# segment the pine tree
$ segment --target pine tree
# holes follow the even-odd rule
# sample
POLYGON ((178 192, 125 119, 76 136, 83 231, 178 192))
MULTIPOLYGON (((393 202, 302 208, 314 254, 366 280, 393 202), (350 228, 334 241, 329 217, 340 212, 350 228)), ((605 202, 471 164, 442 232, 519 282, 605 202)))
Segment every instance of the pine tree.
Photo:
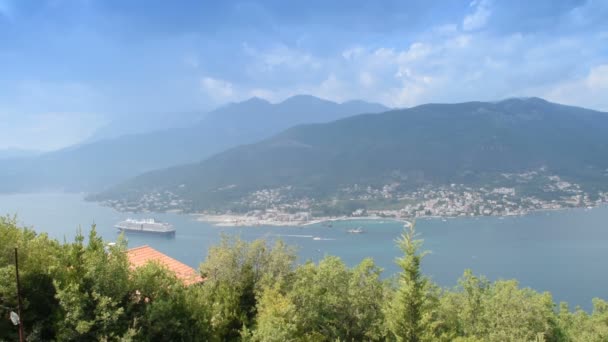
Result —
POLYGON ((428 290, 428 281, 421 273, 421 263, 422 259, 426 253, 420 251, 422 240, 418 240, 415 230, 415 224, 411 224, 404 232, 397 241, 398 246, 404 252, 404 257, 397 259, 397 263, 402 270, 399 276, 399 286, 392 301, 389 305, 387 320, 388 326, 390 331, 398 341, 411 342, 423 341, 424 329, 423 319, 428 290))

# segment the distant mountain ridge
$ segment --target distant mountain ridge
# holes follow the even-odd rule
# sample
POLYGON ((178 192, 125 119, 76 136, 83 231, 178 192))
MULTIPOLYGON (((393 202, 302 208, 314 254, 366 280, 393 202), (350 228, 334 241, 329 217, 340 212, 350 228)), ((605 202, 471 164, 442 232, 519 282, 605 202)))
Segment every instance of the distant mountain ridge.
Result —
POLYGON ((8 159, 26 157, 30 157, 38 155, 44 152, 40 152, 42 151, 17 148, 7 148, 3 149, 0 149, 0 160, 4 159, 8 159))
POLYGON ((16 192, 45 190, 82 191, 99 191, 111 185, 150 170, 197 161, 231 147, 254 142, 271 136, 292 126, 305 123, 326 122, 356 114, 379 112, 388 109, 381 105, 358 101, 341 104, 309 96, 294 96, 280 103, 272 104, 264 100, 256 98, 241 102, 227 105, 208 113, 197 123, 188 127, 170 129, 143 134, 134 134, 82 144, 28 158, 12 158, 0 161, 0 192, 16 192))
POLYGON ((534 169, 544 169, 591 186, 608 187, 608 113, 551 103, 539 98, 509 99, 497 102, 472 102, 453 104, 430 104, 373 115, 364 114, 327 123, 303 125, 291 128, 273 137, 254 144, 236 147, 198 163, 154 171, 137 177, 95 197, 99 200, 137 197, 147 193, 168 191, 192 203, 192 210, 207 209, 238 201, 251 192, 290 186, 293 192, 316 196, 331 196, 342 187, 354 184, 381 186, 396 180, 414 187, 426 184, 472 183, 507 172, 521 172, 534 169))
POLYGON ((122 137, 128 135, 144 134, 157 131, 191 126, 195 124, 205 116, 207 112, 199 111, 168 113, 163 112, 159 113, 135 114, 125 114, 120 117, 113 120, 94 131, 92 135, 80 143, 80 145, 105 140, 110 140, 122 137))

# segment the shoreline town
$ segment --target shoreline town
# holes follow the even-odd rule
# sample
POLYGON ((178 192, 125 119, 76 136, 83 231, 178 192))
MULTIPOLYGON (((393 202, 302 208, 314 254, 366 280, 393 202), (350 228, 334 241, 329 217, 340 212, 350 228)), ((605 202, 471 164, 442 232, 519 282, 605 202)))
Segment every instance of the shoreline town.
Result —
POLYGON ((147 193, 136 199, 126 200, 115 199, 103 201, 102 205, 111 207, 121 212, 164 212, 190 214, 195 216, 197 220, 223 227, 237 226, 300 226, 316 224, 334 220, 359 219, 374 219, 395 220, 407 222, 416 219, 437 217, 441 218, 491 216, 521 216, 535 211, 558 210, 572 208, 592 208, 608 202, 608 192, 589 193, 583 186, 542 171, 532 171, 518 174, 503 174, 501 185, 476 187, 459 184, 452 184, 440 186, 428 186, 413 191, 405 189, 398 183, 392 183, 376 188, 365 186, 354 185, 343 188, 333 198, 324 200, 308 197, 294 198, 292 186, 260 190, 247 194, 234 204, 243 209, 242 213, 228 210, 202 211, 193 210, 188 201, 169 191, 147 193))

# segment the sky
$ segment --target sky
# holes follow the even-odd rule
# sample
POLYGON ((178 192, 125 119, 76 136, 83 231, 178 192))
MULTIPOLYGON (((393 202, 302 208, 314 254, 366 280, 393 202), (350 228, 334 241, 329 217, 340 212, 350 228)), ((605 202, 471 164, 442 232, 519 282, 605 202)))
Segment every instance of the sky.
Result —
POLYGON ((8 147, 51 150, 82 141, 104 125, 137 115, 143 118, 150 113, 177 115, 184 112, 207 111, 223 104, 257 96, 276 103, 294 94, 309 94, 335 101, 358 99, 379 102, 391 107, 408 107, 430 102, 459 102, 475 100, 495 100, 519 96, 538 96, 552 101, 608 111, 608 0, 575 0, 361 1, 355 0, 259 1, 63 0, 0 0, 0 149, 8 147))

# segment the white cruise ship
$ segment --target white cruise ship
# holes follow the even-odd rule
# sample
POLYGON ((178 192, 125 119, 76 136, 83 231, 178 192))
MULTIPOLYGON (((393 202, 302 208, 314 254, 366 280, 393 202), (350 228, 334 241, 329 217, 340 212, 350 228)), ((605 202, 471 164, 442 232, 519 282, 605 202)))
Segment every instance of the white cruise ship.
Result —
POLYGON ((116 224, 115 227, 121 231, 128 232, 151 233, 169 235, 175 234, 176 230, 171 224, 164 222, 155 221, 154 219, 143 219, 139 220, 135 219, 127 219, 116 224))

